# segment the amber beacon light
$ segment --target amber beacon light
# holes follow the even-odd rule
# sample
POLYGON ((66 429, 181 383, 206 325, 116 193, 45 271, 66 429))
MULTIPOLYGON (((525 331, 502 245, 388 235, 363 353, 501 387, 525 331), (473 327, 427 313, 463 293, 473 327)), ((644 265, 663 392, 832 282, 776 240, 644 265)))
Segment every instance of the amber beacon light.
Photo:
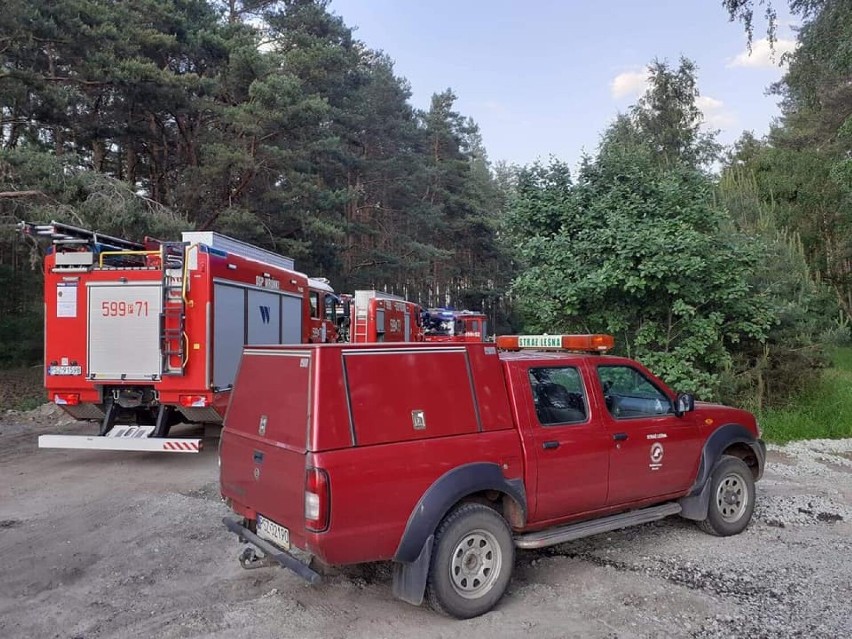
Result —
POLYGON ((499 336, 496 341, 497 347, 503 350, 520 350, 524 349, 545 350, 559 350, 602 353, 612 349, 614 345, 614 339, 612 335, 600 334, 587 334, 583 335, 513 335, 499 336))

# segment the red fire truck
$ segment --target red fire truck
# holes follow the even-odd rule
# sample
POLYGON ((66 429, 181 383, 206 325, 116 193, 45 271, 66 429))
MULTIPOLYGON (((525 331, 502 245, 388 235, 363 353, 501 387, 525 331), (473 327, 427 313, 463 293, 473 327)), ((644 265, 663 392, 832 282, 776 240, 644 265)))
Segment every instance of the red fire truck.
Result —
POLYGON ((102 422, 98 436, 43 435, 39 447, 198 452, 201 439, 168 438, 170 426, 178 422, 222 423, 244 345, 337 342, 336 297, 327 280, 310 278, 295 270, 291 259, 212 232, 184 232, 181 242, 162 242, 148 238, 141 244, 54 222, 44 225, 22 223, 24 233, 53 240, 45 260, 45 384, 50 400, 78 419, 102 422))
POLYGON ((445 308, 430 308, 424 314, 424 341, 441 342, 479 342, 486 341, 487 331, 487 319, 485 314, 467 310, 457 310, 445 308))
POLYGON ((395 295, 373 290, 355 291, 354 296, 344 296, 350 321, 348 337, 340 340, 355 343, 397 342, 414 342, 423 340, 423 333, 420 305, 395 295))

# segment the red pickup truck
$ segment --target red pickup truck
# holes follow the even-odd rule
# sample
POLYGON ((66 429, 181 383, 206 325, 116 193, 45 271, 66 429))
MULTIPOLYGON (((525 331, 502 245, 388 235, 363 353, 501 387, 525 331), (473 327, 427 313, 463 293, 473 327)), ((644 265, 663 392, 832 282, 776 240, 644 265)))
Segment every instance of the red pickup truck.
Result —
POLYGON ((425 597, 435 609, 463 619, 489 611, 501 599, 512 574, 515 548, 540 548, 677 514, 697 522, 705 531, 722 536, 740 533, 750 522, 755 503, 755 481, 762 476, 766 453, 754 416, 746 411, 694 401, 692 394, 676 394, 637 361, 603 354, 613 346, 610 335, 503 337, 495 343, 330 345, 246 347, 220 442, 220 480, 222 497, 238 517, 226 517, 223 523, 249 545, 240 557, 245 568, 279 563, 314 583, 321 577, 312 567, 392 560, 394 564, 393 592, 396 597, 419 606, 425 597), (304 562, 300 553, 319 561, 304 562))

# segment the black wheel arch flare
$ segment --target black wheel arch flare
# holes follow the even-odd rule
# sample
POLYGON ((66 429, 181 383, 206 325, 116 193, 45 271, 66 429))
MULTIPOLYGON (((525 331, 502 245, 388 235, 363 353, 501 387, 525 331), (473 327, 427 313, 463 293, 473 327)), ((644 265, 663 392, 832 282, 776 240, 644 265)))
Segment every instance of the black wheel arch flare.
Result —
POLYGON ((521 509, 525 521, 527 509, 525 488, 521 479, 505 479, 499 464, 490 462, 475 462, 456 467, 441 475, 423 494, 412 511, 394 557, 395 562, 414 562, 418 557, 428 537, 433 534, 440 522, 455 504, 470 495, 481 491, 492 490, 506 494, 517 502, 521 509))
POLYGON ((752 432, 740 424, 729 423, 719 426, 707 439, 702 450, 700 463, 695 481, 688 495, 679 501, 683 509, 681 515, 687 519, 703 520, 706 516, 709 497, 708 488, 711 475, 722 457, 725 450, 734 444, 745 444, 751 449, 755 456, 758 466, 756 480, 761 478, 765 467, 766 449, 764 442, 760 439, 755 438, 752 432))

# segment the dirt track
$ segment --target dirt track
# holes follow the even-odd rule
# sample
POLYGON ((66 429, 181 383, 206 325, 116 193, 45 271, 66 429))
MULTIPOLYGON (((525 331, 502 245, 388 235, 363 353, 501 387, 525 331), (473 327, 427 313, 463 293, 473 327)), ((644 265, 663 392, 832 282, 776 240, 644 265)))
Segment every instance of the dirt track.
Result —
POLYGON ((802 443, 771 453, 766 479, 758 485, 758 509, 752 526, 738 538, 720 539, 707 536, 685 521, 675 519, 566 544, 539 553, 520 553, 509 593, 494 612, 462 623, 391 599, 389 566, 378 565, 310 587, 283 569, 242 570, 234 559, 241 547, 219 522, 226 511, 218 497, 215 439, 200 455, 139 454, 37 450, 37 435, 58 432, 55 415, 44 409, 28 415, 0 415, 0 637, 253 637, 335 638, 340 637, 490 637, 780 637, 852 637, 852 440, 802 443))

